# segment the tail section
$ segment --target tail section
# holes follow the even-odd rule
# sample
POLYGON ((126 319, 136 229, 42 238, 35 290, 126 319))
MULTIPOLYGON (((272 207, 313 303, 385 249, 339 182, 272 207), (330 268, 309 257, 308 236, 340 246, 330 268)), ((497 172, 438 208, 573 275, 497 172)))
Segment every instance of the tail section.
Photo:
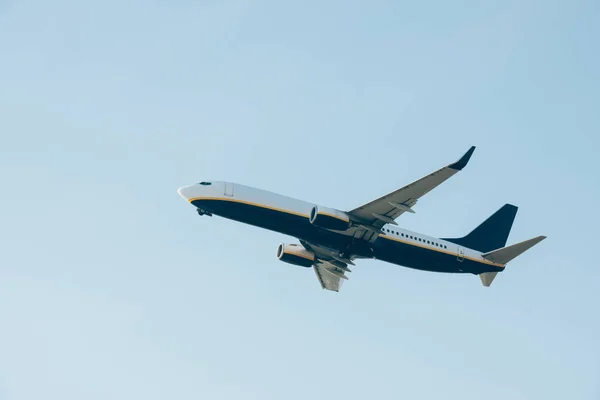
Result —
POLYGON ((485 287, 489 287, 492 283, 492 282, 498 273, 499 272, 485 272, 487 273, 483 273, 479 274, 480 279, 482 283, 485 287))
MULTIPOLYGON (((467 235, 461 238, 442 239, 480 252, 481 252, 484 259, 501 264, 506 264, 546 238, 546 236, 540 236, 518 243, 505 247, 509 235, 518 209, 515 205, 506 204, 467 235)), ((492 283, 499 271, 479 273, 479 277, 484 286, 489 287, 492 283)))
MULTIPOLYGON (((546 236, 539 236, 534 238, 517 243, 510 246, 504 247, 482 254, 483 258, 490 261, 503 264, 506 264, 546 238, 546 236)), ((498 272, 487 272, 479 274, 479 276, 483 285, 489 287, 496 276, 498 272)))
POLYGON ((455 243, 461 246, 485 253, 501 248, 505 246, 516 215, 518 207, 510 204, 506 204, 467 235, 461 238, 448 238, 442 239, 450 242, 455 243))

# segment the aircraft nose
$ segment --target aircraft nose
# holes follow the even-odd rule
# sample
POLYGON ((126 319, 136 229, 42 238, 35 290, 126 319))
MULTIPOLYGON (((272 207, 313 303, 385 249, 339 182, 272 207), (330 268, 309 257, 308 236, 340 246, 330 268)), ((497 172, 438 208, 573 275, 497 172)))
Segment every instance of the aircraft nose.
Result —
POLYGON ((187 201, 189 201, 192 197, 193 199, 193 192, 196 185, 187 185, 189 186, 184 186, 179 188, 177 191, 180 196, 187 201))

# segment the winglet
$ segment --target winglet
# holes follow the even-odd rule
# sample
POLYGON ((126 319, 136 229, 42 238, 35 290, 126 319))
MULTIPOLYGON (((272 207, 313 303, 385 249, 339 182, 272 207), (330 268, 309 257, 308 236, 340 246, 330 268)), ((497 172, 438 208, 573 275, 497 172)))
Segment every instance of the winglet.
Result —
POLYGON ((448 166, 448 168, 449 168, 460 171, 461 170, 466 166, 470 159, 476 147, 472 146, 461 158, 461 159, 454 163, 448 166))

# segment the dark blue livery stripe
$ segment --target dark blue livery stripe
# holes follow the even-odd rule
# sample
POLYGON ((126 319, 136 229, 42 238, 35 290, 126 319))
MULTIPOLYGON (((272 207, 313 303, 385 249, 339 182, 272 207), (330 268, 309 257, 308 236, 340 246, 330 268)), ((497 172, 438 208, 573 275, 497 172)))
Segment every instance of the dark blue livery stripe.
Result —
POLYGON ((370 258, 374 257, 380 260, 415 269, 437 272, 460 273, 477 273, 498 271, 502 268, 468 259, 468 258, 459 259, 456 255, 423 247, 400 241, 391 237, 381 236, 372 243, 362 240, 357 240, 352 237, 317 227, 311 224, 308 217, 243 202, 214 199, 197 199, 190 202, 195 206, 225 218, 289 235, 308 242, 341 250, 350 250, 357 255, 370 258))

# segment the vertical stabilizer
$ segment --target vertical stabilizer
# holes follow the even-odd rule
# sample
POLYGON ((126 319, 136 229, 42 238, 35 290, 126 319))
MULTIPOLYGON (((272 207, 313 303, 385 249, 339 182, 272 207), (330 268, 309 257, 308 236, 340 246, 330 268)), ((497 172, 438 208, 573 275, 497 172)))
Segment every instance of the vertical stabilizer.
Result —
POLYGON ((467 235, 461 238, 444 238, 444 240, 457 244, 464 247, 482 252, 489 252, 493 250, 501 248, 505 246, 513 224, 518 208, 510 204, 506 204, 467 235))

